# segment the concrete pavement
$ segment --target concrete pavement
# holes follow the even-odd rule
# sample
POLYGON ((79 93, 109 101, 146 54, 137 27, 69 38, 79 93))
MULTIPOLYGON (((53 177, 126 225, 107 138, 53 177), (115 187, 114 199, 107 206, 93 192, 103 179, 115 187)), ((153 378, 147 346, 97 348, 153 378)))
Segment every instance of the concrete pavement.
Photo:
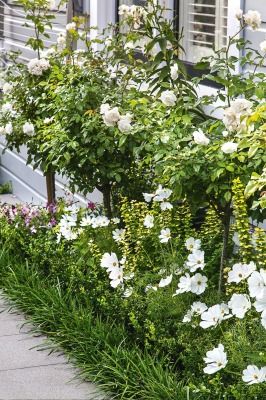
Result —
POLYGON ((44 350, 40 351, 40 346, 44 343, 45 337, 39 336, 35 336, 28 332, 30 327, 27 324, 23 326, 25 322, 25 318, 20 314, 8 311, 9 306, 0 293, 0 400, 104 400, 94 384, 78 381, 75 377, 77 371, 68 362, 65 356, 59 353, 54 353, 49 355, 49 350, 44 350))

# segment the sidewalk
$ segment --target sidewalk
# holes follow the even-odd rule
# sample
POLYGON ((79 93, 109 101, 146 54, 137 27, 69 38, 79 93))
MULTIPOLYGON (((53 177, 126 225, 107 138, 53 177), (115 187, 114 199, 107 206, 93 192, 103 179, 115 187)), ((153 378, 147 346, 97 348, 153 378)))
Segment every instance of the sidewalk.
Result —
POLYGON ((45 338, 27 333, 29 326, 21 327, 25 321, 24 317, 19 314, 8 312, 8 305, 0 293, 0 400, 99 400, 104 398, 97 394, 97 389, 94 384, 78 382, 75 378, 75 369, 70 365, 62 354, 49 354, 48 350, 42 351, 35 347, 43 343, 45 338))

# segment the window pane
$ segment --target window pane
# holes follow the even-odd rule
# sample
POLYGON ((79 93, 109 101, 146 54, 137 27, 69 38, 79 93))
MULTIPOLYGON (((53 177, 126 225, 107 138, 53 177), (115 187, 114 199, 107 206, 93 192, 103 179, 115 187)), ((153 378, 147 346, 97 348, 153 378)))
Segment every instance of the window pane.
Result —
POLYGON ((180 28, 184 27, 184 40, 183 45, 187 53, 183 57, 185 60, 193 63, 197 62, 201 57, 211 55, 213 52, 213 48, 218 49, 226 45, 227 39, 227 20, 228 0, 180 0, 180 28))
POLYGON ((135 5, 144 6, 147 1, 148 0, 119 0, 119 5, 135 5))

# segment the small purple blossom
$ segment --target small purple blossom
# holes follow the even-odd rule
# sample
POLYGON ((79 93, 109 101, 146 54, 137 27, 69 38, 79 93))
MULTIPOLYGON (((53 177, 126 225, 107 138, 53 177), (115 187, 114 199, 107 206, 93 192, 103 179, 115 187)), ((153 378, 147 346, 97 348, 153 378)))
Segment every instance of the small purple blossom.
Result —
POLYGON ((96 209, 96 204, 94 202, 90 201, 89 201, 87 205, 87 208, 93 211, 96 209))

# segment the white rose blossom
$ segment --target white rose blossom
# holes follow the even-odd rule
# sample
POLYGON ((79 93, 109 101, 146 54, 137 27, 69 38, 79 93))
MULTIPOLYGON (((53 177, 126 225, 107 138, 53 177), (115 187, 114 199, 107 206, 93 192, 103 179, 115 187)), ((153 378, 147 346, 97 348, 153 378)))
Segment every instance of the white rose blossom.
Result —
POLYGON ((227 363, 228 363, 227 356, 226 352, 224 352, 224 346, 220 343, 217 348, 215 348, 212 350, 207 352, 205 357, 204 360, 207 365, 204 369, 205 374, 212 374, 226 367, 227 363))
POLYGON ((44 71, 48 70, 50 68, 50 64, 49 61, 43 58, 39 59, 35 58, 35 59, 30 60, 27 66, 28 68, 29 73, 36 76, 40 76, 42 75, 44 71))
POLYGON ((8 94, 12 91, 13 87, 13 85, 7 82, 5 83, 4 84, 2 90, 4 94, 8 94))
POLYGON ((125 115, 120 117, 120 120, 118 122, 118 128, 122 133, 127 132, 129 132, 132 128, 132 124, 131 126, 132 121, 132 117, 131 114, 127 114, 125 115))
POLYGON ((193 132, 193 137, 196 144, 206 146, 209 144, 210 140, 203 132, 200 128, 198 131, 193 132))
POLYGON ((66 24, 66 31, 68 31, 68 32, 72 30, 76 30, 77 26, 78 25, 74 22, 73 22, 66 24))
POLYGON ((8 135, 13 133, 13 126, 11 122, 10 122, 6 124, 4 128, 6 134, 8 134, 8 135))
POLYGON ((241 20, 243 17, 243 11, 244 10, 241 9, 237 10, 237 11, 235 15, 235 17, 239 20, 241 20))
POLYGON ((252 28, 252 30, 256 30, 260 28, 262 22, 260 13, 257 11, 253 10, 249 10, 246 14, 243 15, 244 20, 246 24, 252 28))
POLYGON ((110 126, 115 126, 118 121, 119 121, 120 117, 120 116, 119 112, 118 107, 113 107, 115 108, 111 108, 105 112, 103 116, 103 120, 106 125, 112 127, 110 126))
POLYGON ((260 48, 262 52, 266 53, 266 40, 264 40, 264 41, 260 43, 260 48))
POLYGON ((173 205, 169 202, 161 202, 160 205, 160 209, 163 211, 169 210, 173 209, 173 205))
POLYGON ((173 91, 167 90, 163 92, 162 91, 160 98, 160 99, 164 105, 172 107, 175 106, 177 99, 177 98, 173 91))
POLYGON ((237 143, 231 142, 228 142, 224 143, 221 147, 222 152, 226 154, 231 154, 237 151, 238 145, 237 143))
POLYGON ((174 64, 176 65, 171 66, 170 71, 171 79, 175 81, 178 78, 179 72, 178 64, 174 64))
POLYGON ((31 135, 34 134, 35 131, 34 126, 32 123, 26 122, 23 126, 23 133, 27 135, 31 135))

